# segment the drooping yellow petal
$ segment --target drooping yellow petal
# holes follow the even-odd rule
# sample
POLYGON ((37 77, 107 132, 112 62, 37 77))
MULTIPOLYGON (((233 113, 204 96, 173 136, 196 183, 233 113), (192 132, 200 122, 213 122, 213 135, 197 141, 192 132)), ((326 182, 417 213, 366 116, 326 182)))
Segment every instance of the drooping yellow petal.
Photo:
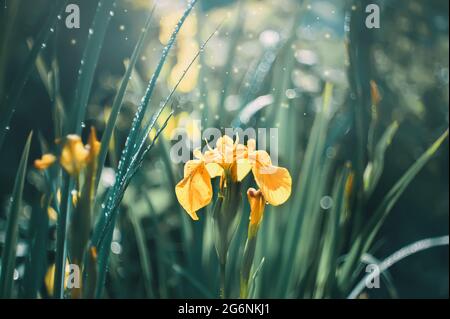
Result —
POLYGON ((206 206, 211 202, 213 193, 212 192, 212 188, 210 176, 204 162, 200 160, 194 160, 186 163, 184 171, 185 177, 176 186, 175 190, 177 198, 182 207, 186 210, 193 220, 199 220, 198 215, 195 213, 200 209, 206 206))
POLYGON ((272 165, 269 155, 264 151, 257 151, 253 164, 252 171, 256 182, 268 203, 275 206, 283 204, 290 197, 292 185, 292 180, 289 171, 284 168, 272 165))
POLYGON ((190 176, 198 167, 202 162, 201 160, 191 160, 187 162, 184 167, 184 171, 183 175, 185 179, 186 178, 190 176))
POLYGON ((45 154, 40 158, 42 159, 36 159, 34 162, 34 166, 39 170, 44 170, 51 166, 56 160, 56 157, 52 154, 45 154))
POLYGON ((61 155, 60 162, 63 167, 69 174, 73 175, 77 175, 86 165, 89 154, 89 152, 84 146, 80 137, 76 135, 68 135, 64 146, 63 147, 61 155))
POLYGON ((255 236, 258 230, 263 217, 265 205, 265 199, 261 191, 253 188, 248 188, 247 195, 250 206, 250 216, 249 231, 248 235, 249 239, 255 236))

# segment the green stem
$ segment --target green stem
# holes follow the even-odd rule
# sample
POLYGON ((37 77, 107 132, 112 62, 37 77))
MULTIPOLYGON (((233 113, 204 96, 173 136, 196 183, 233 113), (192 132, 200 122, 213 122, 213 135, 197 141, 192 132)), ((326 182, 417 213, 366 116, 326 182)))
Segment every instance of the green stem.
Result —
POLYGON ((224 263, 220 263, 220 297, 221 299, 225 299, 226 297, 226 259, 224 263))
POLYGON ((72 184, 73 184, 69 176, 64 173, 64 188, 62 194, 61 204, 62 206, 58 217, 57 232, 56 255, 56 265, 54 283, 54 291, 53 296, 56 298, 63 299, 64 295, 64 284, 66 263, 67 249, 66 244, 67 222, 69 206, 71 203, 70 189, 72 184))

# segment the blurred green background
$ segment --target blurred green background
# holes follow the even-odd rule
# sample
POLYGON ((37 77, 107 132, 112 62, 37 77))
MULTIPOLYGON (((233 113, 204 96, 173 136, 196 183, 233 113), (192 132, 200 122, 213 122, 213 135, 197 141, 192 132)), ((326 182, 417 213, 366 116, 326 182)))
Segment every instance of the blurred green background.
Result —
MULTIPOLYGON (((381 122, 387 125, 394 119, 401 119, 401 129, 387 152, 385 170, 372 200, 374 206, 414 160, 448 127, 449 101, 449 2, 442 0, 381 1, 366 1, 377 3, 382 7, 381 28, 364 34, 362 40, 371 51, 372 65, 366 72, 376 80, 384 100, 380 106, 381 122)), ((423 238, 449 234, 449 218, 448 141, 445 146, 411 184, 384 225, 379 238, 376 256, 387 256, 400 247, 423 238)), ((309 13, 304 15, 297 32, 301 46, 296 63, 306 66, 294 81, 302 91, 309 92, 313 97, 320 93, 316 83, 330 79, 346 85, 344 30, 345 14, 350 2, 343 1, 310 1, 309 13)), ((103 108, 112 103, 116 84, 124 72, 123 60, 130 56, 153 1, 136 0, 120 1, 107 33, 91 96, 87 125, 94 125, 101 130, 104 126, 103 108)), ((11 124, 8 136, 0 154, 0 243, 4 241, 2 231, 5 219, 7 200, 11 191, 24 142, 30 130, 42 133, 50 142, 53 138, 53 126, 50 114, 52 105, 38 73, 34 71, 26 86, 11 124)), ((390 270, 400 298, 448 298, 449 280, 448 247, 422 252, 403 261, 390 270)), ((75 0, 81 10, 81 29, 60 28, 42 53, 49 62, 55 57, 59 60, 61 91, 63 100, 70 100, 90 23, 95 12, 96 0, 75 0)), ((0 18, 5 22, 9 11, 3 7, 19 4, 13 35, 8 42, 8 54, 4 68, 5 78, 4 89, 9 90, 10 81, 20 69, 29 51, 25 39, 34 38, 53 0, 8 0, 1 2, 0 18)), ((256 17, 247 14, 240 45, 246 48, 238 62, 242 67, 258 56, 264 31, 285 32, 288 22, 293 18, 290 9, 296 0, 266 1, 245 1, 248 12, 261 10, 256 17)), ((183 9, 184 1, 157 1, 156 18, 148 39, 148 47, 137 68, 141 77, 146 80, 150 76, 161 48, 159 20, 173 11, 183 9)), ((216 12, 231 12, 231 21, 238 15, 234 1, 222 0, 202 1, 196 15, 202 15, 208 32, 213 32, 216 12)), ((220 44, 229 40, 224 36, 209 43, 208 48, 216 52, 205 62, 219 74, 223 67, 220 44)), ((176 100, 178 104, 189 105, 185 99, 197 101, 194 88, 191 92, 178 92, 176 100)), ((31 203, 39 201, 40 195, 35 189, 27 187, 24 201, 31 203)), ((33 143, 30 159, 38 158, 41 154, 38 143, 33 143)), ((131 93, 125 114, 130 120, 133 101, 131 93)), ((383 290, 370 292, 370 297, 387 297, 383 290)), ((117 129, 122 132, 128 127, 124 119, 117 129)), ((138 274, 128 274, 136 280, 128 283, 133 286, 139 278, 138 274)), ((0 44, 5 46, 5 38, 0 38, 0 44)), ((198 30, 202 31, 203 25, 199 25, 198 30)), ((292 136, 292 141, 297 141, 297 137, 292 136)), ((350 143, 348 152, 353 151, 350 143)))

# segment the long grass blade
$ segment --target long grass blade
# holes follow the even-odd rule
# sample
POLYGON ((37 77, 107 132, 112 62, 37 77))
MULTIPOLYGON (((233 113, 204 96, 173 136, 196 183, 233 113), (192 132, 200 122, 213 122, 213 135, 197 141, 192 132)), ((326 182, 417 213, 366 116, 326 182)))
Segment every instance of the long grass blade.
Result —
POLYGON ((385 197, 374 213, 361 234, 357 237, 339 274, 339 286, 342 291, 346 291, 348 286, 351 284, 351 278, 354 267, 364 253, 366 253, 370 248, 380 228, 392 209, 408 186, 421 170, 429 161, 447 138, 449 133, 448 130, 438 138, 424 153, 407 171, 393 187, 385 197))
POLYGON ((51 31, 58 22, 58 17, 65 7, 68 1, 69 0, 64 0, 58 2, 53 8, 37 37, 35 43, 22 68, 13 82, 10 93, 6 94, 5 95, 0 106, 0 151, 1 149, 6 135, 9 130, 10 122, 16 109, 21 96, 27 82, 33 70, 36 59, 38 55, 45 46, 52 33, 51 31))
POLYGON ((379 272, 372 272, 366 275, 355 287, 347 297, 349 299, 354 299, 358 297, 364 289, 366 287, 366 283, 374 280, 375 276, 382 273, 397 263, 405 258, 422 251, 432 248, 442 246, 449 246, 449 235, 435 238, 430 238, 418 241, 406 246, 395 252, 377 265, 379 272))
POLYGON ((94 78, 95 72, 103 45, 104 38, 111 19, 113 10, 116 5, 116 0, 100 0, 98 3, 94 19, 88 32, 88 37, 87 44, 82 57, 75 93, 71 108, 69 111, 71 115, 70 117, 71 121, 66 129, 68 129, 67 134, 72 133, 80 135, 82 129, 82 125, 86 112, 94 78))
POLYGON ((388 127, 383 135, 380 140, 375 147, 374 154, 374 158, 371 160, 366 168, 364 175, 364 187, 366 198, 368 198, 372 193, 377 185, 383 171, 384 165, 384 161, 385 153, 387 149, 391 143, 398 129, 399 125, 396 121, 388 127))
POLYGON ((155 7, 154 6, 148 18, 133 52, 120 86, 114 100, 111 112, 104 132, 102 136, 100 153, 98 159, 98 166, 99 168, 96 179, 97 187, 99 182, 102 169, 105 163, 106 158, 111 139, 118 116, 121 110, 123 100, 134 68, 144 46, 145 40, 148 34, 150 28, 155 7))
POLYGON ((22 200, 25 178, 27 170, 27 166, 32 137, 32 133, 30 133, 24 148, 15 180, 13 191, 11 198, 11 206, 7 224, 5 246, 3 251, 1 264, 2 264, 0 280, 0 298, 11 298, 12 296, 14 269, 15 271, 16 252, 16 248, 18 237, 18 223, 19 217, 22 207, 22 200))

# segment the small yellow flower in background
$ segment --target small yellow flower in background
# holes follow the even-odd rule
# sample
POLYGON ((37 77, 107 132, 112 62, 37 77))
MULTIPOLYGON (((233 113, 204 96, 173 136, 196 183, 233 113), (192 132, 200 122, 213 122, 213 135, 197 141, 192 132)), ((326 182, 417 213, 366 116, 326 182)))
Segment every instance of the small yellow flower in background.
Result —
POLYGON ((44 170, 53 165, 56 160, 56 157, 52 154, 46 154, 42 155, 41 159, 36 159, 34 162, 34 166, 39 170, 44 170))
POLYGON ((257 232, 262 221, 266 202, 264 197, 261 191, 253 188, 249 188, 247 192, 247 196, 250 206, 250 220, 248 234, 248 238, 252 238, 256 236, 257 232))
POLYGON ((89 152, 84 146, 80 137, 76 135, 68 135, 65 143, 62 150, 60 161, 61 166, 71 175, 78 175, 86 165, 89 154, 89 152))
MULTIPOLYGON (((174 28, 179 21, 182 16, 184 12, 183 10, 176 10, 178 11, 173 11, 166 15, 161 18, 160 23, 160 28, 159 39, 162 44, 166 45, 169 41, 171 35, 172 35, 174 28)), ((178 34, 178 39, 190 38, 195 36, 197 32, 197 20, 194 15, 190 15, 186 20, 183 25, 178 34)))
MULTIPOLYGON (((64 143, 59 160, 61 165, 70 175, 75 176, 79 175, 84 168, 98 157, 101 145, 97 138, 96 132, 94 127, 92 127, 88 139, 88 143, 84 146, 80 136, 71 134, 64 139, 64 143)), ((42 170, 46 169, 56 162, 57 158, 54 154, 44 154, 41 158, 34 161, 35 168, 42 170)), ((62 140, 56 140, 57 145, 62 140)))

